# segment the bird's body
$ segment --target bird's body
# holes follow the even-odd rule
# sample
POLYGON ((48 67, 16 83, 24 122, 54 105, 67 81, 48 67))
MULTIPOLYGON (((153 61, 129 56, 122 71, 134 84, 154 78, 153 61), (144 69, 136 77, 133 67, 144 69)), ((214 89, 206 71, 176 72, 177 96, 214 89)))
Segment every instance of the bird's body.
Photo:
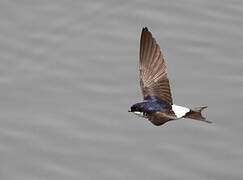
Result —
POLYGON ((203 121, 208 122, 201 114, 201 112, 205 107, 200 107, 192 109, 176 105, 172 103, 172 97, 170 89, 169 81, 167 75, 167 70, 162 53, 159 46, 156 42, 152 35, 147 28, 143 28, 141 36, 140 47, 140 84, 144 100, 131 106, 131 112, 148 119, 155 125, 159 126, 171 120, 175 120, 183 118, 190 118, 203 121))
MULTIPOLYGON (((152 118, 152 116, 156 113, 160 115, 160 121, 162 117, 163 119, 163 121, 159 123, 164 123, 170 120, 175 120, 181 118, 186 115, 186 113, 190 112, 190 110, 191 109, 176 105, 170 105, 165 102, 165 101, 158 98, 154 96, 148 96, 145 101, 138 103, 134 104, 131 108, 131 111, 137 115, 141 117, 148 118, 152 118)), ((156 125, 158 125, 155 121, 151 121, 152 123, 156 123, 156 125)))
POLYGON ((139 110, 145 113, 150 114, 148 113, 153 113, 157 111, 163 112, 169 110, 173 109, 172 108, 172 106, 168 104, 164 101, 154 96, 147 96, 149 97, 145 99, 147 100, 140 103, 137 103, 132 106, 131 109, 137 111, 135 110, 139 110))

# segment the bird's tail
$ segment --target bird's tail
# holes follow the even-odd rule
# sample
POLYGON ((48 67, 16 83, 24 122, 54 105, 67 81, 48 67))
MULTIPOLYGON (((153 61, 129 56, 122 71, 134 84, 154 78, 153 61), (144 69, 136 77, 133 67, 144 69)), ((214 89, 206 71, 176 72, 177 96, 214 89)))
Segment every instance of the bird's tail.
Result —
POLYGON ((206 106, 202 107, 198 107, 190 109, 190 110, 185 116, 185 118, 187 118, 203 121, 209 123, 213 123, 210 121, 206 120, 206 118, 202 116, 201 111, 206 108, 208 107, 206 106))

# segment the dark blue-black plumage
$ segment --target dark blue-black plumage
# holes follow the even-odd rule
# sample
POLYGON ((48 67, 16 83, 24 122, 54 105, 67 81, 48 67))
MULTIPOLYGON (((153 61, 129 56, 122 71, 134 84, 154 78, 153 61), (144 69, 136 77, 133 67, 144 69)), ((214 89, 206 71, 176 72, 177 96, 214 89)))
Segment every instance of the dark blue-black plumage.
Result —
POLYGON ((167 110, 171 110, 172 109, 171 105, 170 105, 163 100, 160 99, 154 96, 147 96, 145 99, 146 101, 139 103, 137 103, 131 106, 131 112, 137 111, 142 112, 149 114, 150 114, 157 111, 163 112, 167 110))

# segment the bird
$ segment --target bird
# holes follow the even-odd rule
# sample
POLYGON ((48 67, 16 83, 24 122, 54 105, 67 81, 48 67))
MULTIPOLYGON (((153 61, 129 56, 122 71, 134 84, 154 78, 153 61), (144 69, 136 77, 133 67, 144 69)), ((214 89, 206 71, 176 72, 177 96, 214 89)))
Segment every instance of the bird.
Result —
POLYGON ((203 109, 207 108, 207 106, 198 107, 194 108, 189 108, 173 104, 172 96, 168 76, 167 69, 163 55, 159 45, 157 43, 151 32, 150 32, 146 26, 142 30, 140 42, 139 67, 140 86, 142 91, 143 101, 132 105, 129 111, 137 115, 147 119, 156 126, 160 126, 164 124, 169 121, 182 119, 187 118, 206 122, 211 124, 211 121, 208 121, 201 113, 203 109))

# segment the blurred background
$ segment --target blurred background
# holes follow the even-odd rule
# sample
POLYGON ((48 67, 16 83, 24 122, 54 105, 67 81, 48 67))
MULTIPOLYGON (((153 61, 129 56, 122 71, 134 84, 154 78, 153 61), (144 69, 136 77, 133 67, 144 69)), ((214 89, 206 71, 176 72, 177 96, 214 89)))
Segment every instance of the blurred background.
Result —
POLYGON ((69 180, 157 179, 197 180, 202 179, 243 179, 243 153, 243 122, 242 117, 243 93, 243 1, 237 0, 183 0, 150 0, 133 0, 129 1, 115 0, 83 0, 79 1, 69 0, 36 1, 28 0, 0 0, 0 140, 0 180, 7 180, 69 180), (131 105, 142 100, 139 84, 138 60, 140 33, 143 26, 147 26, 160 45, 165 58, 175 104, 191 107, 209 105, 204 114, 214 124, 209 124, 188 119, 170 122, 160 127, 155 127, 148 121, 127 112, 131 105))

